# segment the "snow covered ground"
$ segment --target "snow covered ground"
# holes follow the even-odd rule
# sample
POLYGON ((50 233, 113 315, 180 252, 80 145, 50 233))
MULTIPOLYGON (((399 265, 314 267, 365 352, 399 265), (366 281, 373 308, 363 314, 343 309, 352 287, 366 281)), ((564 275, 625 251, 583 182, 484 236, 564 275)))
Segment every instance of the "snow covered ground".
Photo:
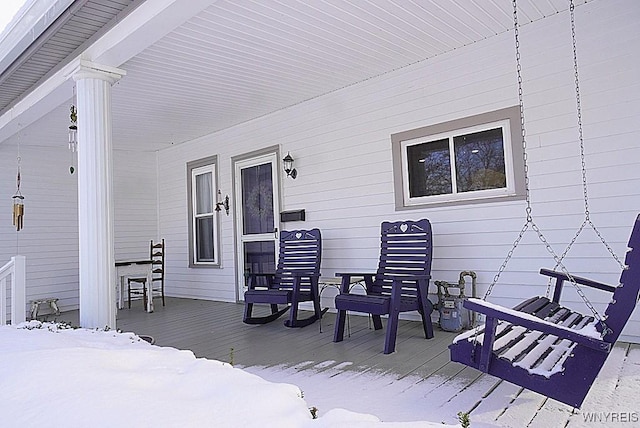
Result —
MULTIPOLYGON (((189 351, 151 345, 132 334, 81 329, 66 329, 52 324, 33 321, 17 327, 0 325, 0 425, 10 427, 34 427, 56 425, 68 427, 352 427, 455 427, 452 417, 469 403, 447 399, 456 388, 455 381, 441 384, 439 379, 396 379, 387 375, 341 371, 349 362, 309 363, 309 367, 251 367, 241 369, 222 362, 197 358, 189 351)), ((640 358, 634 353, 633 361, 619 362, 629 358, 621 348, 616 347, 597 382, 580 412, 559 404, 545 407, 543 414, 530 421, 532 403, 540 402, 542 397, 525 390, 506 411, 495 408, 490 399, 473 410, 471 419, 473 428, 493 426, 534 427, 575 426, 589 427, 640 426, 634 395, 640 386, 640 358)), ((490 377, 482 377, 476 390, 466 394, 466 399, 478 399, 487 386, 483 382, 496 382, 490 377)), ((517 387, 502 382, 497 389, 504 388, 506 394, 513 394, 517 387)))
POLYGON ((81 329, 61 329, 54 325, 32 321, 19 328, 0 326, 0 425, 8 427, 30 427, 49 426, 54 420, 56 425, 68 427, 357 427, 401 427, 444 427, 438 423, 419 422, 409 423, 382 423, 377 417, 341 409, 325 410, 313 420, 311 402, 307 402, 303 391, 293 384, 272 382, 222 362, 197 358, 189 351, 151 345, 132 334, 81 329))

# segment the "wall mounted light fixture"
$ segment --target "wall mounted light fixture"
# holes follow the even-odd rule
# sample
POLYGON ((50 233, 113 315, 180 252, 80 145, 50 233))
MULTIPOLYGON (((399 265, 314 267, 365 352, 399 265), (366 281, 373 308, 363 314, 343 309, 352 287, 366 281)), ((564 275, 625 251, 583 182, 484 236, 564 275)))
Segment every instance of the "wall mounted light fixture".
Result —
POLYGON ((217 200, 215 210, 219 212, 223 208, 225 209, 226 215, 229 215, 229 211, 230 207, 229 202, 229 197, 227 194, 223 200, 221 192, 222 191, 218 190, 217 195, 217 200))
POLYGON ((286 156, 283 159, 284 170, 287 175, 293 179, 297 178, 297 171, 293 166, 294 160, 291 156, 289 152, 288 152, 286 156))

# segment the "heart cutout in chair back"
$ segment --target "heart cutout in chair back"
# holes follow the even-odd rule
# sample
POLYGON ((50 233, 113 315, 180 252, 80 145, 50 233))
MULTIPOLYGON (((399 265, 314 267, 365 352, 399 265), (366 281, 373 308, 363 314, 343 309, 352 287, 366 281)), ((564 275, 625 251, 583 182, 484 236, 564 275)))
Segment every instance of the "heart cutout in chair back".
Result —
POLYGON ((405 223, 404 223, 400 225, 400 229, 403 233, 407 231, 408 229, 408 225, 405 223))
POLYGON ((298 232, 295 234, 296 238, 296 239, 300 239, 302 237, 302 233, 300 232, 298 232))

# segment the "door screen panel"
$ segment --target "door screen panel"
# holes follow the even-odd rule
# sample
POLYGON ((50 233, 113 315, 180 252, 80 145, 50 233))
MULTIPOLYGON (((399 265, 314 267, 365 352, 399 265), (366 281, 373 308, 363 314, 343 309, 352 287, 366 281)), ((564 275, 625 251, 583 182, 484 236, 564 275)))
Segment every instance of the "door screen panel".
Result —
MULTIPOLYGON (((249 286, 246 278, 246 274, 253 273, 274 273, 276 264, 275 255, 275 241, 257 241, 253 242, 244 242, 244 260, 245 286, 249 286)), ((257 277, 257 285, 264 286, 268 285, 264 277, 257 277)))
POLYGON ((253 234, 270 233, 274 231, 273 193, 272 168, 272 163, 267 163, 242 169, 241 175, 243 208, 243 234, 248 235, 253 234))
MULTIPOLYGON (((274 273, 278 255, 279 201, 279 193, 278 156, 276 152, 245 158, 234 162, 234 199, 236 220, 237 264, 236 280, 238 300, 243 300, 248 282, 248 274, 274 273)), ((258 277, 258 285, 266 285, 265 277, 258 277)))

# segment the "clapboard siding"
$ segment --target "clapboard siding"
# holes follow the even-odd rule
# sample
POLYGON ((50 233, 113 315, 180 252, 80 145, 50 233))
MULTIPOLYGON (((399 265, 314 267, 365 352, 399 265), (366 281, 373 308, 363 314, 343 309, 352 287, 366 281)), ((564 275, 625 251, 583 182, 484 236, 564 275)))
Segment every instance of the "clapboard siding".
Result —
MULTIPOLYGON (((12 225, 10 206, 0 211, 0 265, 4 265, 15 253, 25 255, 27 262, 27 301, 44 297, 58 297, 62 310, 78 309, 78 235, 77 176, 69 173, 71 157, 65 143, 67 137, 63 127, 57 135, 44 135, 32 126, 23 130, 15 137, 0 145, 0 185, 4 199, 8 202, 15 191, 17 143, 20 142, 22 192, 25 197, 24 229, 18 233, 12 225)), ((126 152, 115 151, 113 166, 114 170, 115 250, 116 258, 148 258, 148 242, 157 236, 157 193, 156 176, 157 162, 155 153, 126 152)))
MULTIPOLYGON (((457 280, 460 270, 476 270, 480 294, 485 292, 525 221, 525 201, 504 201, 395 211, 390 134, 512 106, 518 103, 512 30, 487 39, 233 127, 158 152, 115 151, 114 160, 115 258, 147 258, 149 239, 166 238, 167 292, 171 296, 235 301, 234 215, 221 215, 221 269, 188 269, 187 162, 217 154, 219 189, 233 198, 231 157, 278 145, 282 154, 291 151, 299 174, 297 180, 283 179, 281 186, 282 210, 305 208, 308 221, 282 224, 283 228, 319 227, 324 233, 322 275, 329 277, 339 270, 375 270, 378 254, 380 221, 430 218, 434 233, 433 279, 457 280)), ((618 255, 623 256, 632 222, 640 207, 640 146, 636 143, 640 127, 640 84, 637 79, 640 9, 622 1, 592 2, 576 8, 580 82, 591 217, 618 255)), ((582 221, 584 208, 569 19, 566 11, 526 25, 520 33, 530 184, 534 218, 554 250, 561 253, 582 221)), ((23 192, 26 196, 25 230, 17 236, 11 225, 10 210, 0 210, 0 265, 17 251, 27 256, 28 299, 53 295, 60 297, 63 309, 78 307, 77 178, 68 174, 69 158, 63 126, 59 135, 48 135, 31 128, 22 133, 23 192)), ((547 282, 536 273, 540 267, 553 267, 554 261, 531 230, 523 239, 490 299, 511 306, 526 296, 543 293, 547 282)), ((565 261, 572 272, 615 284, 620 271, 592 231, 585 230, 565 261)), ((1 187, 7 201, 14 192, 16 137, 0 145, 1 187)), ((635 316, 622 338, 640 341, 640 322, 635 316)), ((584 310, 574 290, 567 290, 569 305, 584 310)), ((587 291, 598 307, 607 303, 609 296, 587 291)), ((323 294, 323 304, 331 304, 335 289, 329 288, 323 294)), ((53 121, 54 112, 44 120, 53 121)))
POLYGON ((75 176, 69 174, 70 155, 64 143, 66 137, 63 132, 60 139, 63 143, 56 147, 50 146, 48 142, 35 141, 31 129, 25 128, 11 140, 0 145, 0 180, 5 209, 0 210, 0 265, 6 263, 14 254, 26 255, 27 301, 36 298, 52 296, 59 297, 62 305, 68 306, 77 305, 78 269, 77 189, 75 176), (10 201, 15 191, 16 175, 16 159, 18 152, 18 141, 21 160, 21 190, 25 198, 24 229, 17 233, 12 224, 10 201))
MULTIPOLYGON (((323 276, 332 276, 337 270, 374 270, 378 254, 380 221, 387 220, 430 218, 434 232, 433 279, 455 280, 462 269, 476 270, 481 294, 486 290, 525 221, 525 201, 508 201, 395 211, 390 134, 518 104, 512 31, 387 74, 164 151, 159 152, 159 217, 161 233, 174 244, 167 286, 173 296, 235 300, 233 216, 221 216, 223 246, 222 269, 187 269, 186 162, 217 154, 219 186, 223 193, 232 195, 231 157, 274 145, 294 156, 299 178, 282 182, 282 210, 305 208, 308 220, 283 224, 283 228, 318 227, 323 231, 323 276)), ((640 205, 637 138, 640 89, 634 70, 640 66, 636 47, 640 35, 637 31, 638 9, 626 10, 623 3, 593 2, 576 9, 580 80, 591 217, 617 253, 623 255, 631 225, 640 205)), ((555 251, 561 254, 583 220, 582 177, 579 153, 574 75, 568 13, 564 12, 523 27, 520 32, 526 127, 534 218, 555 251)), ((497 303, 514 304, 523 297, 544 292, 547 282, 536 273, 541 266, 553 267, 554 261, 533 232, 528 232, 491 296, 497 303)), ((565 261, 568 268, 615 284, 620 270, 591 230, 585 230, 565 261)), ((609 297, 589 292, 597 305, 605 304, 609 297)), ((627 332, 640 338, 639 324, 634 320, 627 332)), ((568 291, 569 304, 580 305, 580 298, 568 291)))
POLYGON ((115 256, 116 260, 149 258, 149 241, 162 238, 158 233, 158 223, 157 200, 158 191, 157 176, 157 158, 155 153, 122 151, 116 150, 114 154, 113 170, 114 194, 114 234, 115 256))

